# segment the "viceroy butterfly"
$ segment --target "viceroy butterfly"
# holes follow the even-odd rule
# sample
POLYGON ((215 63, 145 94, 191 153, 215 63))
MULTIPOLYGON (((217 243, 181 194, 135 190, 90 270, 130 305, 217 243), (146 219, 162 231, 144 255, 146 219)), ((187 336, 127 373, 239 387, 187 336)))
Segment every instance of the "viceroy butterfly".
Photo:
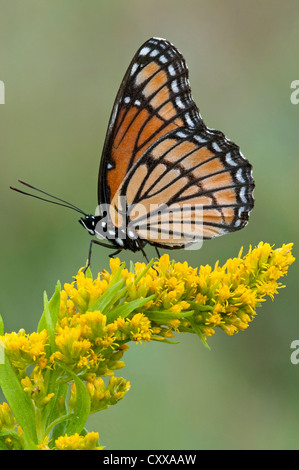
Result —
POLYGON ((18 191, 80 212, 84 216, 78 221, 94 236, 108 240, 110 244, 93 239, 90 244, 88 266, 90 262, 92 243, 116 249, 112 256, 125 249, 144 252, 144 246, 148 243, 154 246, 158 252, 159 247, 170 249, 182 248, 194 240, 194 233, 190 234, 181 224, 182 208, 188 204, 187 217, 192 227, 200 227, 200 237, 208 239, 241 229, 247 224, 250 212, 254 204, 253 194, 254 184, 251 165, 243 155, 237 145, 225 137, 221 131, 208 128, 204 123, 197 107, 192 99, 187 66, 181 53, 167 40, 154 37, 144 43, 136 53, 123 79, 114 103, 101 159, 98 182, 98 202, 100 207, 105 206, 107 212, 96 215, 88 215, 77 207, 19 180, 23 184, 53 198, 56 202, 13 188, 18 191), (165 213, 150 209, 162 206, 166 207, 171 216, 168 221, 166 236, 160 237, 164 233, 165 213), (142 204, 146 211, 141 215, 134 216, 132 208, 142 204), (202 209, 199 216, 196 209, 199 205, 202 209))

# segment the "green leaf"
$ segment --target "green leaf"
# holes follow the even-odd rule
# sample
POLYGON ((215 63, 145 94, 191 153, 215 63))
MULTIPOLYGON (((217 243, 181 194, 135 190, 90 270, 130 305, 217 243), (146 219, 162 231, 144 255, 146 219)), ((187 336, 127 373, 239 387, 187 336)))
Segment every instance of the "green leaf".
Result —
MULTIPOLYGON (((137 299, 120 305, 116 307, 109 312, 109 323, 111 323, 117 319, 119 317, 125 318, 131 313, 135 310, 140 308, 150 301, 156 297, 156 294, 153 295, 143 299, 137 299)), ((147 317, 147 312, 146 315, 147 317)))
POLYGON ((126 280, 122 279, 115 284, 109 285, 109 287, 92 306, 90 309, 91 311, 100 310, 104 315, 106 310, 122 296, 124 296, 125 292, 127 291, 127 287, 124 288, 126 289, 121 289, 125 281, 126 280))
POLYGON ((24 436, 23 436, 26 449, 36 449, 37 439, 35 423, 35 414, 33 404, 29 397, 24 391, 19 379, 6 354, 4 364, 0 364, 0 385, 7 401, 17 422, 22 428, 24 432, 24 436))
POLYGON ((125 267, 125 263, 122 263, 115 273, 114 274, 112 278, 109 283, 110 287, 111 286, 117 283, 121 278, 121 274, 123 270, 125 267))
MULTIPOLYGON (((86 271, 85 273, 85 277, 88 278, 93 279, 93 276, 91 271, 90 266, 89 266, 86 271)), ((88 260, 87 263, 85 264, 88 264, 88 260)))
POLYGON ((152 321, 165 322, 172 321, 170 320, 185 318, 190 316, 193 315, 194 311, 192 310, 190 311, 184 311, 176 313, 169 311, 148 311, 146 312, 146 316, 152 321))
MULTIPOLYGON (((142 278, 149 270, 152 266, 154 262, 154 260, 152 259, 142 273, 140 273, 138 277, 135 280, 135 285, 137 285, 137 284, 142 278)), ((133 273, 133 270, 132 271, 133 273)))
POLYGON ((201 305, 195 302, 189 301, 190 305, 196 312, 213 311, 214 307, 210 305, 201 305))
POLYGON ((179 344, 179 341, 172 341, 165 338, 161 339, 161 337, 158 338, 152 337, 152 339, 150 340, 155 341, 161 343, 171 344, 176 345, 174 344, 179 344))
POLYGON ((54 395, 50 401, 43 410, 43 420, 44 418, 47 426, 48 426, 60 417, 60 412, 58 404, 61 396, 66 398, 69 387, 67 383, 60 383, 58 380, 61 373, 59 369, 57 370, 53 370, 49 371, 50 373, 50 377, 48 385, 47 393, 54 393, 54 395))
POLYGON ((44 292, 44 311, 39 323, 37 332, 41 332, 44 329, 46 329, 48 334, 50 345, 51 353, 55 351, 56 347, 55 345, 55 341, 56 325, 59 313, 60 303, 60 294, 61 286, 59 280, 58 282, 55 291, 54 295, 52 297, 49 302, 48 300, 46 292, 44 292))
POLYGON ((1 314, 0 316, 0 334, 1 336, 4 335, 4 324, 1 314))
POLYGON ((201 330, 197 324, 196 323, 193 317, 191 317, 188 319, 190 322, 194 332, 198 335, 200 339, 208 350, 212 349, 208 346, 208 345, 205 339, 201 330))
MULTIPOLYGON (((66 366, 64 364, 56 362, 56 364, 68 374, 75 383, 76 387, 76 404, 74 410, 66 415, 56 420, 56 423, 51 423, 55 425, 53 431, 53 439, 57 439, 61 435, 67 433, 68 435, 72 435, 76 433, 80 434, 83 430, 90 413, 90 399, 89 394, 85 385, 83 381, 66 366)), ((50 425, 46 432, 48 432, 52 426, 50 425)))
POLYGON ((134 272, 134 262, 133 264, 132 260, 130 260, 130 272, 134 272))
POLYGON ((0 450, 12 450, 11 447, 15 450, 22 450, 23 448, 22 440, 23 440, 20 435, 19 436, 16 432, 9 430, 5 431, 0 431, 0 450), (7 437, 8 438, 13 441, 13 446, 10 446, 7 441, 7 437))

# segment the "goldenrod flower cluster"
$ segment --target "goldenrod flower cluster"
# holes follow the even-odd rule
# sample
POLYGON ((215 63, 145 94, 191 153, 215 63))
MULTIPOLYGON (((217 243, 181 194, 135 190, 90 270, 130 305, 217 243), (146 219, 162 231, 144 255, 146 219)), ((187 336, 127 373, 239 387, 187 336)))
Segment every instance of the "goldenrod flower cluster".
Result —
POLYGON ((0 442, 2 441, 4 445, 3 447, 9 450, 14 449, 18 450, 23 448, 20 444, 19 439, 21 439, 22 433, 23 433, 21 427, 17 424, 15 419, 8 404, 5 401, 0 407, 0 432, 2 438, 0 442))
POLYGON ((71 436, 66 435, 64 436, 60 436, 55 442, 55 449, 60 450, 101 450, 104 448, 97 445, 99 436, 97 432, 91 432, 82 437, 77 433, 71 436))
POLYGON ((229 335, 246 329, 256 314, 256 309, 268 296, 272 298, 283 285, 278 280, 287 273, 289 266, 294 262, 291 243, 275 250, 267 243, 261 243, 255 248, 250 248, 246 255, 242 257, 242 249, 237 258, 230 259, 221 267, 217 261, 214 269, 209 265, 192 268, 188 264, 172 262, 167 254, 151 264, 137 263, 128 270, 117 258, 110 261, 110 271, 102 271, 94 280, 90 271, 79 270, 72 283, 64 285, 64 291, 57 290, 50 302, 46 301, 44 313, 37 332, 29 334, 22 330, 0 336, 0 341, 4 346, 6 355, 26 397, 22 400, 31 405, 37 429, 31 432, 31 440, 26 445, 24 423, 16 423, 6 402, 0 408, 0 430, 5 437, 6 448, 29 448, 32 443, 41 449, 100 449, 97 433, 82 433, 88 414, 107 408, 121 400, 130 388, 130 382, 115 376, 113 372, 125 366, 122 358, 131 341, 138 343, 156 341, 169 342, 176 332, 196 333, 205 344, 207 338, 214 334, 217 327, 229 335), (74 416, 81 413, 82 426, 72 426, 74 416))

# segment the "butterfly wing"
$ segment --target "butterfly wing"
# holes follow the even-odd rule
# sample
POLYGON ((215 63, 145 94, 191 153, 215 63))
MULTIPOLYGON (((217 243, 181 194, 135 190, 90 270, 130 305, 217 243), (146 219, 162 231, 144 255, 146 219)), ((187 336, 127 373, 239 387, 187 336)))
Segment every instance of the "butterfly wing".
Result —
POLYGON ((147 149, 129 171, 114 197, 112 203, 114 214, 128 213, 131 232, 135 231, 140 238, 155 245, 170 248, 177 248, 204 239, 208 239, 243 228, 247 223, 250 212, 254 204, 252 193, 254 188, 251 165, 241 153, 238 146, 226 138, 222 132, 206 128, 196 129, 183 128, 172 131, 158 140, 147 149))
POLYGON ((246 225, 253 202, 252 194, 254 186, 250 164, 241 153, 239 147, 225 137, 223 133, 206 127, 192 98, 186 63, 179 51, 169 42, 163 39, 153 38, 142 45, 134 57, 126 73, 115 101, 104 146, 99 175, 99 203, 109 203, 111 208, 110 216, 114 226, 118 229, 128 222, 133 230, 126 230, 129 237, 137 233, 138 237, 154 245, 172 248, 178 248, 198 239, 207 239, 240 229, 246 225), (144 208, 139 214, 135 207, 144 208), (163 204, 164 210, 155 209, 163 204))
POLYGON ((158 38, 151 38, 142 45, 135 55, 125 75, 116 98, 113 108, 104 145, 99 174, 98 189, 98 203, 110 203, 126 175, 130 169, 153 142, 175 129, 186 126, 200 128, 203 124, 198 109, 191 97, 191 92, 188 77, 188 70, 184 59, 180 52, 168 41, 158 38))

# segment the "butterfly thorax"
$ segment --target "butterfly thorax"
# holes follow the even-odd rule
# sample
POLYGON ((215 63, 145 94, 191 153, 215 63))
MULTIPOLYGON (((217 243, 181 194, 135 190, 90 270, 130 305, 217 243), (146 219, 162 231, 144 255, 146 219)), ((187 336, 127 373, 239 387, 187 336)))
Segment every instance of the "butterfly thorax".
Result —
POLYGON ((91 215, 87 215, 79 219, 79 223, 88 231, 91 236, 96 236, 100 239, 109 241, 113 247, 120 249, 128 249, 134 252, 140 251, 145 243, 141 240, 139 238, 136 233, 128 231, 123 228, 118 228, 110 221, 106 217, 91 215))

